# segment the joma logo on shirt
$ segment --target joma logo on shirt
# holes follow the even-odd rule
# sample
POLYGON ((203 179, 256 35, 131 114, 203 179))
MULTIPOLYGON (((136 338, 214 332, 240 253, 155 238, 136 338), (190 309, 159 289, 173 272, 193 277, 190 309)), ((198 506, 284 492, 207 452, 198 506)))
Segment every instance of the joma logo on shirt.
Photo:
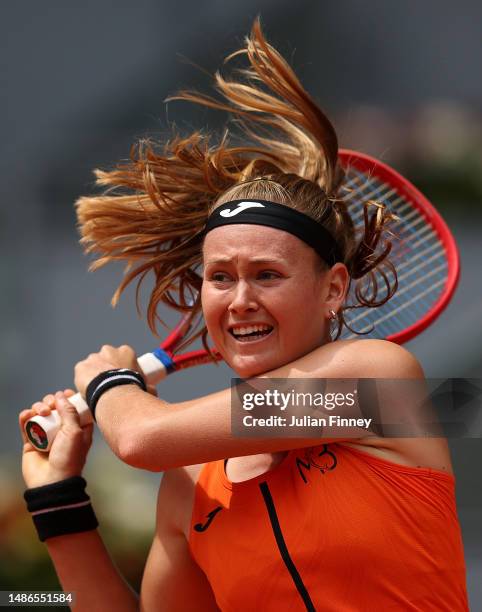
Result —
POLYGON ((208 519, 205 523, 198 523, 194 525, 194 530, 200 533, 201 533, 207 530, 214 518, 221 509, 222 511, 222 506, 219 506, 213 510, 206 515, 208 519))

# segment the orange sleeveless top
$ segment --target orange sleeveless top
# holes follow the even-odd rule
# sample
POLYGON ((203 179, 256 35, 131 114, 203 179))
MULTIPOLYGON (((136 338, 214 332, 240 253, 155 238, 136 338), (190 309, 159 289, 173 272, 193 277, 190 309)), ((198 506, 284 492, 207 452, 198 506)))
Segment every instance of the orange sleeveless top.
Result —
POLYGON ((207 576, 218 605, 223 612, 272 611, 315 611, 344 612, 384 610, 455 612, 468 610, 462 540, 455 504, 455 481, 453 476, 437 470, 402 466, 337 443, 293 450, 271 471, 242 483, 231 483, 226 476, 223 460, 204 464, 196 486, 189 542, 192 556, 207 576))

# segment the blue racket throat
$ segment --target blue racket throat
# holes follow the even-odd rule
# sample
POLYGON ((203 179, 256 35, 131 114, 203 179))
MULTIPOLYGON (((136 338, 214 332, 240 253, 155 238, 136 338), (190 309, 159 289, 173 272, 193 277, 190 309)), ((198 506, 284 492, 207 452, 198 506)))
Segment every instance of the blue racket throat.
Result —
POLYGON ((175 364, 173 360, 169 354, 161 348, 158 348, 151 352, 161 362, 165 369, 168 374, 172 373, 175 369, 175 364))

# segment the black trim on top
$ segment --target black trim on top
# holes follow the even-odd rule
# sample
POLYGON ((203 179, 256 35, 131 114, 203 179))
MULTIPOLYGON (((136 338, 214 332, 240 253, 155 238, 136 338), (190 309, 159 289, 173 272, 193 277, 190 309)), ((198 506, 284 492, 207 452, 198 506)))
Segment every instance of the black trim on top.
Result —
POLYGON ((277 544, 282 558, 302 599, 308 612, 316 612, 314 605, 299 573, 289 553, 282 533, 273 499, 270 491, 267 482, 263 482, 259 484, 267 509, 277 544))

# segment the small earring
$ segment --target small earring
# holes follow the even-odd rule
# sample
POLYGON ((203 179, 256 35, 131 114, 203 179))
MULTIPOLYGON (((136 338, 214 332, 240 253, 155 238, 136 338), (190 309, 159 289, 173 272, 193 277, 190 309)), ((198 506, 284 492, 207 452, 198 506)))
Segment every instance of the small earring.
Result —
POLYGON ((331 320, 332 319, 333 320, 337 319, 337 314, 332 308, 329 312, 331 320))

